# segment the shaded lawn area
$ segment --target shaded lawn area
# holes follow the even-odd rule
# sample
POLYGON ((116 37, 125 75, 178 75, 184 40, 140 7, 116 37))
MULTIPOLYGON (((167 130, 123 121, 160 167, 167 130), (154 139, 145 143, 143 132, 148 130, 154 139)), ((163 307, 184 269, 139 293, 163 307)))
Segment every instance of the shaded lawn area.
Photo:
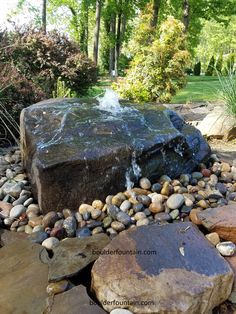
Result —
POLYGON ((220 94, 219 96, 220 88, 220 84, 217 77, 197 76, 188 76, 188 82, 185 88, 179 91, 176 96, 172 99, 171 103, 186 103, 214 101, 220 100, 220 94))

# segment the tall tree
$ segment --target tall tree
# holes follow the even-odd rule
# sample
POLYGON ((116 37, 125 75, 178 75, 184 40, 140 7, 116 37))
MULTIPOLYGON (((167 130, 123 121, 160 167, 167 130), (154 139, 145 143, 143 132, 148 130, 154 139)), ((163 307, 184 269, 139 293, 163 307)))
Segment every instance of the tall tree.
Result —
POLYGON ((46 33, 47 25, 47 0, 43 0, 42 13, 42 29, 44 33, 46 33))
POLYGON ((189 25, 189 21, 190 7, 189 0, 183 0, 183 16, 184 32, 186 33, 188 31, 189 25))
POLYGON ((161 2, 161 0, 153 0, 153 14, 151 22, 151 27, 156 28, 158 20, 158 16, 160 8, 161 2))
POLYGON ((93 59, 96 65, 97 65, 98 59, 99 44, 100 32, 101 18, 102 0, 96 0, 96 21, 94 35, 94 40, 93 55, 93 59))

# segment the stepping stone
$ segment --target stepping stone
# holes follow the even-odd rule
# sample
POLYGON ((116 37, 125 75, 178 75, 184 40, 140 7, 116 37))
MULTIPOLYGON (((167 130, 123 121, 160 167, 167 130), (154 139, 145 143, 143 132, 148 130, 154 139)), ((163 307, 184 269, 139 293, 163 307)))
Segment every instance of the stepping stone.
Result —
POLYGON ((46 250, 37 244, 32 244, 26 240, 18 240, 0 249, 0 307, 0 313, 9 314, 18 314, 27 313, 42 314, 45 308, 47 295, 46 292, 46 288, 48 284, 47 278, 48 274, 48 269, 47 265, 43 264, 40 259, 40 255, 47 254, 46 250))
POLYGON ((53 299, 49 297, 48 301, 49 305, 46 313, 55 314, 66 314, 64 313, 73 314, 105 314, 106 312, 95 303, 88 295, 85 287, 80 285, 79 285, 61 294, 55 295, 53 299))
POLYGON ((204 236, 194 224, 186 223, 167 224, 162 226, 154 225, 135 228, 120 233, 104 250, 112 253, 100 255, 94 264, 92 270, 92 290, 104 308, 109 312, 118 307, 118 304, 134 313, 193 313, 203 314, 210 313, 212 309, 226 300, 230 295, 233 282, 233 273, 228 264, 215 248, 204 236), (112 301, 117 301, 116 306, 112 301))
POLYGON ((93 236, 80 239, 81 238, 68 238, 60 242, 57 246, 53 248, 53 257, 47 260, 49 267, 49 272, 48 279, 51 283, 51 281, 58 281, 67 278, 69 278, 77 274, 82 270, 88 265, 93 262, 98 258, 100 252, 110 241, 109 237, 104 234, 98 234, 93 236))

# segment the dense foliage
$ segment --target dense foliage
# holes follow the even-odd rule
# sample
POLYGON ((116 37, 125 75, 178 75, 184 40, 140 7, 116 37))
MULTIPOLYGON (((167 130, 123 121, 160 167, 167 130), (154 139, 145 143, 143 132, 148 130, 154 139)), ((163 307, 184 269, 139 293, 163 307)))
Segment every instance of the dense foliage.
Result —
POLYGON ((196 76, 200 76, 201 74, 201 62, 199 62, 201 61, 197 62, 194 66, 193 74, 196 76))
POLYGON ((41 88, 47 97, 51 97, 54 90, 55 90, 58 77, 75 92, 82 95, 96 80, 96 68, 93 62, 84 55, 80 53, 78 46, 67 38, 67 37, 56 32, 49 32, 45 34, 39 31, 32 30, 30 31, 19 31, 12 33, 2 33, 0 56, 0 64, 10 64, 24 77, 41 88))
POLYGON ((125 79, 120 80, 115 87, 123 98, 139 102, 151 101, 160 102, 169 102, 174 94, 175 95, 178 89, 184 86, 186 74, 185 73, 185 69, 188 63, 189 55, 185 48, 185 42, 184 27, 182 23, 170 17, 160 26, 160 32, 156 32, 153 38, 148 39, 153 41, 141 49, 136 54, 125 79))
POLYGON ((209 62, 205 75, 208 76, 212 76, 214 72, 215 64, 215 58, 216 57, 212 56, 209 62))

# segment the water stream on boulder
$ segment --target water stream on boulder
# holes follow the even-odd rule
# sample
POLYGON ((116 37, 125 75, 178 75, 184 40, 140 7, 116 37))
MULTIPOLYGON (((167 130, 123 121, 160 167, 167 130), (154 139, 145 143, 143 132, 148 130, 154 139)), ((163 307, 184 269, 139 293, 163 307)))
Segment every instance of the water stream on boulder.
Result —
MULTIPOLYGON (((102 98, 98 97, 97 98, 99 105, 96 107, 100 110, 110 112, 111 114, 116 116, 124 113, 129 112, 129 113, 133 111, 134 114, 137 114, 139 112, 134 108, 130 108, 126 106, 122 107, 119 102, 119 98, 117 93, 116 93, 111 89, 106 89, 104 96, 102 98)), ((138 164, 136 158, 136 154, 135 150, 132 154, 131 164, 129 168, 127 168, 125 175, 125 186, 127 190, 132 189, 135 183, 132 179, 134 177, 135 181, 139 179, 142 175, 140 166, 138 164)), ((140 122, 145 123, 145 119, 143 117, 143 121, 141 118, 140 122)))

